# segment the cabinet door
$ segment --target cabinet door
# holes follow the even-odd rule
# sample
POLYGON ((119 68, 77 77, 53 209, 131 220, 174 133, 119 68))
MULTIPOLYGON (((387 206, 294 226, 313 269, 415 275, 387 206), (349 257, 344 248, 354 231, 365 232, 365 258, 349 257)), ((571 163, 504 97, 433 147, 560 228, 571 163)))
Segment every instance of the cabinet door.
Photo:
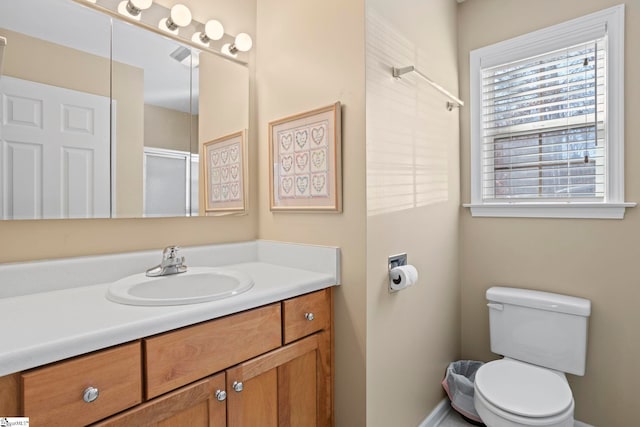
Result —
POLYGON ((278 411, 279 427, 316 426, 318 413, 317 409, 318 399, 316 351, 312 351, 301 355, 278 367, 278 411))
POLYGON ((318 338, 323 334, 316 334, 227 370, 227 389, 229 393, 227 406, 228 416, 228 427, 247 427, 259 425, 263 427, 316 426, 322 418, 318 409, 323 403, 324 387, 319 385, 324 381, 318 381, 319 376, 320 346, 324 340, 318 338))
POLYGON ((237 375, 235 369, 228 371, 228 378, 236 378, 236 382, 228 379, 227 390, 229 390, 227 406, 228 414, 228 427, 250 427, 254 426, 267 427, 278 427, 277 380, 277 368, 269 364, 260 368, 261 372, 257 372, 250 377, 237 375))
POLYGON ((93 427, 122 427, 141 426, 166 427, 226 427, 226 405, 224 399, 218 400, 217 393, 225 391, 225 373, 201 380, 160 397, 147 402, 135 408, 93 425, 93 427))

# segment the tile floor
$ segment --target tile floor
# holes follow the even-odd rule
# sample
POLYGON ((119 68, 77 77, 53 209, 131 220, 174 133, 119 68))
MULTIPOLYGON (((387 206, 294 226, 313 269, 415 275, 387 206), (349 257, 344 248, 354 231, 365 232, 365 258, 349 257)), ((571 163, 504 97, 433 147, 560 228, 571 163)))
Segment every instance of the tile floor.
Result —
MULTIPOLYGON (((437 427, 475 427, 474 425, 466 421, 453 409, 449 408, 448 414, 442 420, 437 427)), ((575 427, 593 427, 576 420, 575 427)))

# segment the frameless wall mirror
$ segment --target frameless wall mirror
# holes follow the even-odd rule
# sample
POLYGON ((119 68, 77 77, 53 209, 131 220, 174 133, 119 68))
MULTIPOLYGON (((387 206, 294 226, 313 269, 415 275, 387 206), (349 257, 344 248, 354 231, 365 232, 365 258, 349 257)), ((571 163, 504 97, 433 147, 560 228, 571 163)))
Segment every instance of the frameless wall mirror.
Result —
MULTIPOLYGON (((189 216, 203 214, 201 179, 203 168, 198 159, 201 143, 248 128, 248 69, 242 62, 180 40, 160 28, 154 29, 136 25, 134 18, 119 19, 119 3, 107 4, 112 0, 99 0, 87 7, 79 0, 3 0, 0 4, 0 37, 7 38, 0 73, 0 219, 87 218, 189 216), (113 8, 114 12, 98 10, 101 2, 113 8)), ((157 16, 165 13, 181 24, 180 17, 148 0, 121 1, 123 7, 154 5, 151 11, 157 16)), ((190 33, 205 32, 205 26, 189 21, 190 33)))

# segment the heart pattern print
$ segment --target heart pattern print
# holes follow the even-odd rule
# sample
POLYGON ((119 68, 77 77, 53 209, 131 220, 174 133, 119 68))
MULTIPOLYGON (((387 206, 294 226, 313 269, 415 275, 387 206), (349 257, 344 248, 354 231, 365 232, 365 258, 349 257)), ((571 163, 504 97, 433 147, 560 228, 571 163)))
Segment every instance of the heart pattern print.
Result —
POLYGON ((208 158, 208 168, 210 179, 210 194, 212 202, 231 202, 241 200, 242 195, 241 190, 241 142, 236 142, 210 151, 208 158))
POLYGON ((342 212, 342 159, 341 102, 336 102, 327 106, 277 119, 269 122, 269 189, 270 207, 272 211, 303 211, 342 212))
POLYGON ((328 161, 328 124, 326 120, 281 132, 277 136, 277 144, 279 176, 278 194, 281 199, 296 198, 328 197, 328 176, 329 172, 328 161))

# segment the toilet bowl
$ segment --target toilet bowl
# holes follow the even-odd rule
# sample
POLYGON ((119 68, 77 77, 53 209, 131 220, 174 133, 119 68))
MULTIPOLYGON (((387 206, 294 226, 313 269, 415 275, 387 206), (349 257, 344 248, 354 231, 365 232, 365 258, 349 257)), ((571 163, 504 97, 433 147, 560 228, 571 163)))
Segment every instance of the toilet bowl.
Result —
POLYGON ((476 410, 483 421, 488 427, 523 427, 534 426, 557 427, 573 427, 574 400, 566 378, 563 373, 522 362, 505 358, 487 363, 476 372, 474 390, 474 403, 476 410))

